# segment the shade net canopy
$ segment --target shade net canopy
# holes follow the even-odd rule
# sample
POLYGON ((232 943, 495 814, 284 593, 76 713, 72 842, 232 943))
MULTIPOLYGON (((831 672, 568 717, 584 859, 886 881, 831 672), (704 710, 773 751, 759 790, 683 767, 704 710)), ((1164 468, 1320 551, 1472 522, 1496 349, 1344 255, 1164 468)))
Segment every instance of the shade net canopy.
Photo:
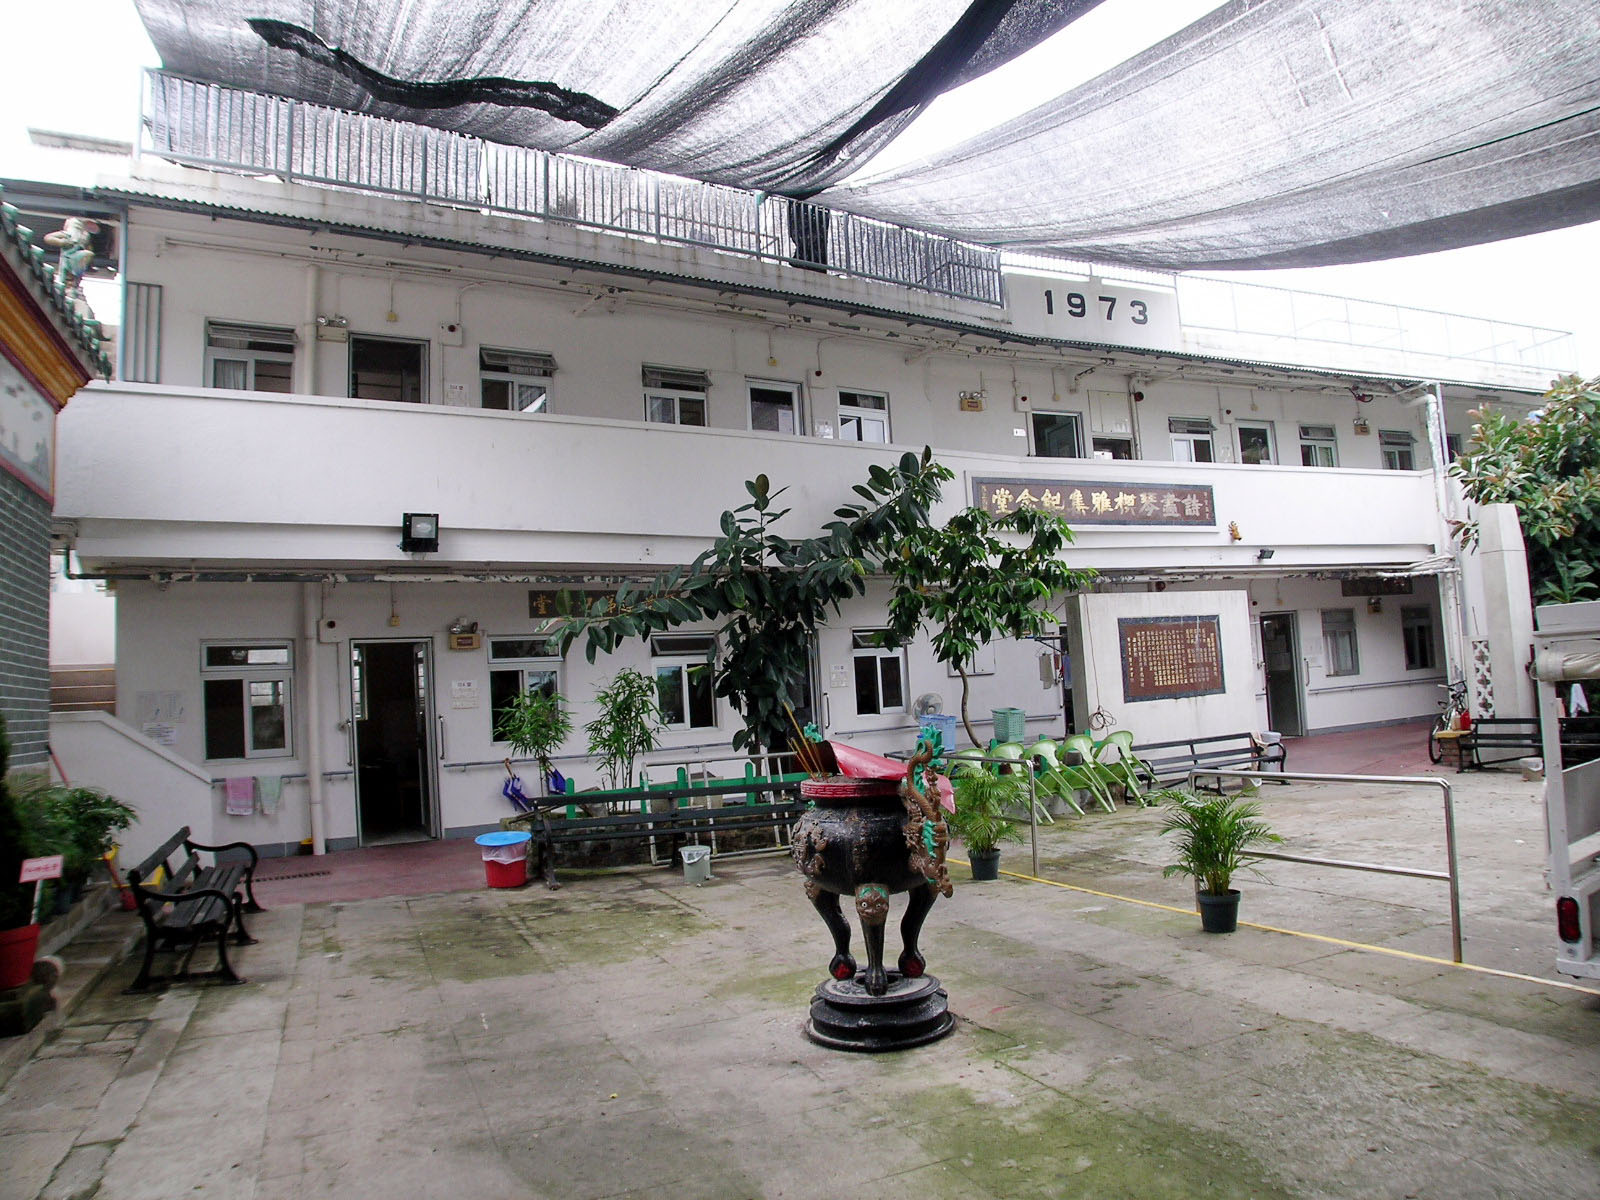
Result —
POLYGON ((1600 220, 1600 5, 1594 0, 1237 0, 1097 79, 930 160, 824 192, 818 202, 1003 247, 1171 269, 1305 267, 1418 254, 1600 220))
POLYGON ((1057 31, 1100 0, 686 0, 136 0, 140 13, 167 70, 194 78, 442 128, 516 145, 577 154, 740 187, 804 194, 848 173, 899 133, 934 95, 996 67, 1057 31))
POLYGON ((1424 253, 1600 219, 1600 4, 1592 0, 1235 0, 1106 74, 980 136, 923 161, 875 175, 864 165, 941 92, 997 67, 1061 30, 1060 53, 1071 54, 1072 21, 1100 0, 452 0, 135 0, 167 69, 186 76, 525 145, 792 196, 993 246, 1167 269, 1302 267, 1424 253))

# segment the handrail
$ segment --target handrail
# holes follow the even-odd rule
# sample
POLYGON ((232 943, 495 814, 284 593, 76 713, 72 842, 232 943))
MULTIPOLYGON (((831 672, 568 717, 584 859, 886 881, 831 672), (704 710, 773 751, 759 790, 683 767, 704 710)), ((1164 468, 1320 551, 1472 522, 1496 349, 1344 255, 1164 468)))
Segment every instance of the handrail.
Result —
POLYGON ((468 135, 190 79, 163 71, 147 70, 138 153, 149 153, 176 163, 278 177, 286 181, 408 198, 607 231, 654 242, 701 247, 882 282, 999 307, 1005 302, 999 250, 802 201, 592 160, 488 141, 468 135))
POLYGON ((1251 855, 1264 859, 1445 881, 1448 885, 1454 962, 1463 963, 1458 857, 1456 846, 1452 788, 1445 779, 1431 776, 1389 776, 1245 771, 1196 767, 1190 771, 1187 783, 1192 792, 1199 777, 1268 781, 1334 782, 1417 787, 1437 786, 1442 791, 1447 864, 1448 870, 1444 873, 1417 868, 1401 867, 1252 850, 1251 855))

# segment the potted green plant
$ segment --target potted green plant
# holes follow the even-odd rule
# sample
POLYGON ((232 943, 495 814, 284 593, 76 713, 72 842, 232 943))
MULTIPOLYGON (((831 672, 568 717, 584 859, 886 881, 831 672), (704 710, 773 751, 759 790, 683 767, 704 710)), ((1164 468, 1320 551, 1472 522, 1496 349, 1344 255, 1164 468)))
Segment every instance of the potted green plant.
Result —
POLYGON ((36 855, 62 854, 64 872, 53 888, 58 912, 63 912, 78 896, 115 843, 117 834, 129 827, 138 816, 133 809, 100 789, 51 782, 45 775, 12 782, 11 787, 18 818, 24 829, 24 837, 36 855))
POLYGON ((1202 796, 1182 791, 1165 791, 1158 795, 1169 806, 1160 832, 1175 835, 1175 860, 1164 869, 1163 876, 1186 875, 1193 878, 1204 931, 1222 934, 1236 930, 1240 892, 1230 886, 1235 872, 1251 869, 1260 858, 1251 847, 1282 841, 1261 817, 1260 803, 1248 794, 1202 796))
POLYGON ((534 758, 539 768, 542 794, 548 794, 553 768, 552 757, 560 748, 571 731, 572 722, 558 694, 534 687, 511 698, 502 710, 495 724, 495 738, 508 742, 517 755, 534 758))
POLYGON ((1025 781, 1018 776, 1010 774, 996 774, 986 770, 962 770, 954 776, 955 811, 946 818, 951 831, 962 839, 967 849, 973 880, 997 880, 1001 841, 1021 841, 1016 821, 1010 815, 1027 802, 1025 781))
POLYGON ((30 856, 31 846, 8 777, 10 746, 4 720, 0 716, 0 991, 20 986, 30 979, 40 928, 33 920, 34 885, 23 885, 19 881, 23 861, 30 856))
POLYGON ((634 767, 637 756, 657 748, 657 734, 661 727, 659 703, 655 681, 638 670, 627 668, 619 672, 607 686, 596 693, 599 715, 584 727, 589 737, 588 753, 597 758, 613 789, 633 787, 634 767))

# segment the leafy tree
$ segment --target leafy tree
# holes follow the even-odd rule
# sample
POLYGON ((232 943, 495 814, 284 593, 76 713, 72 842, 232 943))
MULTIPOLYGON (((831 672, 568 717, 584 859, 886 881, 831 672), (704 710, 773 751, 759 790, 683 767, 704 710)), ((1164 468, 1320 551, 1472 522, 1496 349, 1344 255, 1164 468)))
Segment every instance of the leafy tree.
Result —
MULTIPOLYGON (((1600 558, 1600 376, 1586 381, 1574 375, 1557 380, 1538 411, 1523 421, 1487 408, 1477 412, 1471 449, 1452 464, 1450 474, 1459 479, 1468 498, 1476 504, 1509 503, 1516 508, 1527 550, 1530 579, 1537 602, 1565 602, 1595 598, 1600 592, 1592 575, 1594 562, 1600 558)), ((1478 534, 1477 522, 1462 522, 1456 530, 1465 545, 1475 544, 1478 534)))
POLYGON ((961 716, 971 743, 980 745, 969 716, 970 681, 968 672, 978 650, 996 636, 1023 638, 1043 632, 1052 621, 1044 606, 1058 593, 1080 590, 1095 572, 1068 567, 1059 557, 1074 538, 1062 518, 1033 508, 1022 508, 998 518, 972 506, 957 513, 942 529, 925 525, 907 532, 885 565, 892 586, 886 644, 904 645, 926 626, 932 630, 932 647, 938 660, 955 669, 962 681, 961 716))
POLYGON ((773 527, 790 511, 775 504, 785 489, 774 490, 766 474, 744 483, 751 501, 721 515, 719 538, 688 567, 669 570, 641 588, 624 588, 610 601, 598 601, 585 612, 572 613, 568 595, 557 601, 567 620, 559 631, 562 652, 583 635, 589 661, 627 640, 688 623, 715 621, 720 651, 715 661, 714 691, 740 712, 745 726, 731 738, 734 749, 781 748, 791 734, 787 709, 799 699, 817 629, 847 598, 864 594, 868 575, 879 569, 886 548, 927 523, 929 509, 952 474, 925 449, 921 455, 906 453, 893 468, 873 464, 865 482, 852 488, 864 503, 843 505, 820 535, 795 541, 782 536, 773 527))
POLYGON ((611 787, 631 788, 637 755, 655 750, 661 722, 657 688, 654 680, 630 667, 619 672, 608 686, 597 691, 596 698, 601 713, 584 727, 589 736, 588 753, 598 759, 611 787))

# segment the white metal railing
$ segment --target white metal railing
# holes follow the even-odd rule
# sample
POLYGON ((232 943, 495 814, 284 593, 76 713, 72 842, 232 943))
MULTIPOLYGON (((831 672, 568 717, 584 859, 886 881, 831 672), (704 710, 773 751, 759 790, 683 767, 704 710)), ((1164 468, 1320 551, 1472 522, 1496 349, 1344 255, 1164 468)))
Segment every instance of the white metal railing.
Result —
POLYGON ((1004 301, 999 251, 797 200, 489 141, 462 134, 193 80, 159 71, 146 71, 139 152, 190 165, 278 177, 288 181, 408 198, 588 227, 675 244, 702 246, 998 306, 1004 301))

